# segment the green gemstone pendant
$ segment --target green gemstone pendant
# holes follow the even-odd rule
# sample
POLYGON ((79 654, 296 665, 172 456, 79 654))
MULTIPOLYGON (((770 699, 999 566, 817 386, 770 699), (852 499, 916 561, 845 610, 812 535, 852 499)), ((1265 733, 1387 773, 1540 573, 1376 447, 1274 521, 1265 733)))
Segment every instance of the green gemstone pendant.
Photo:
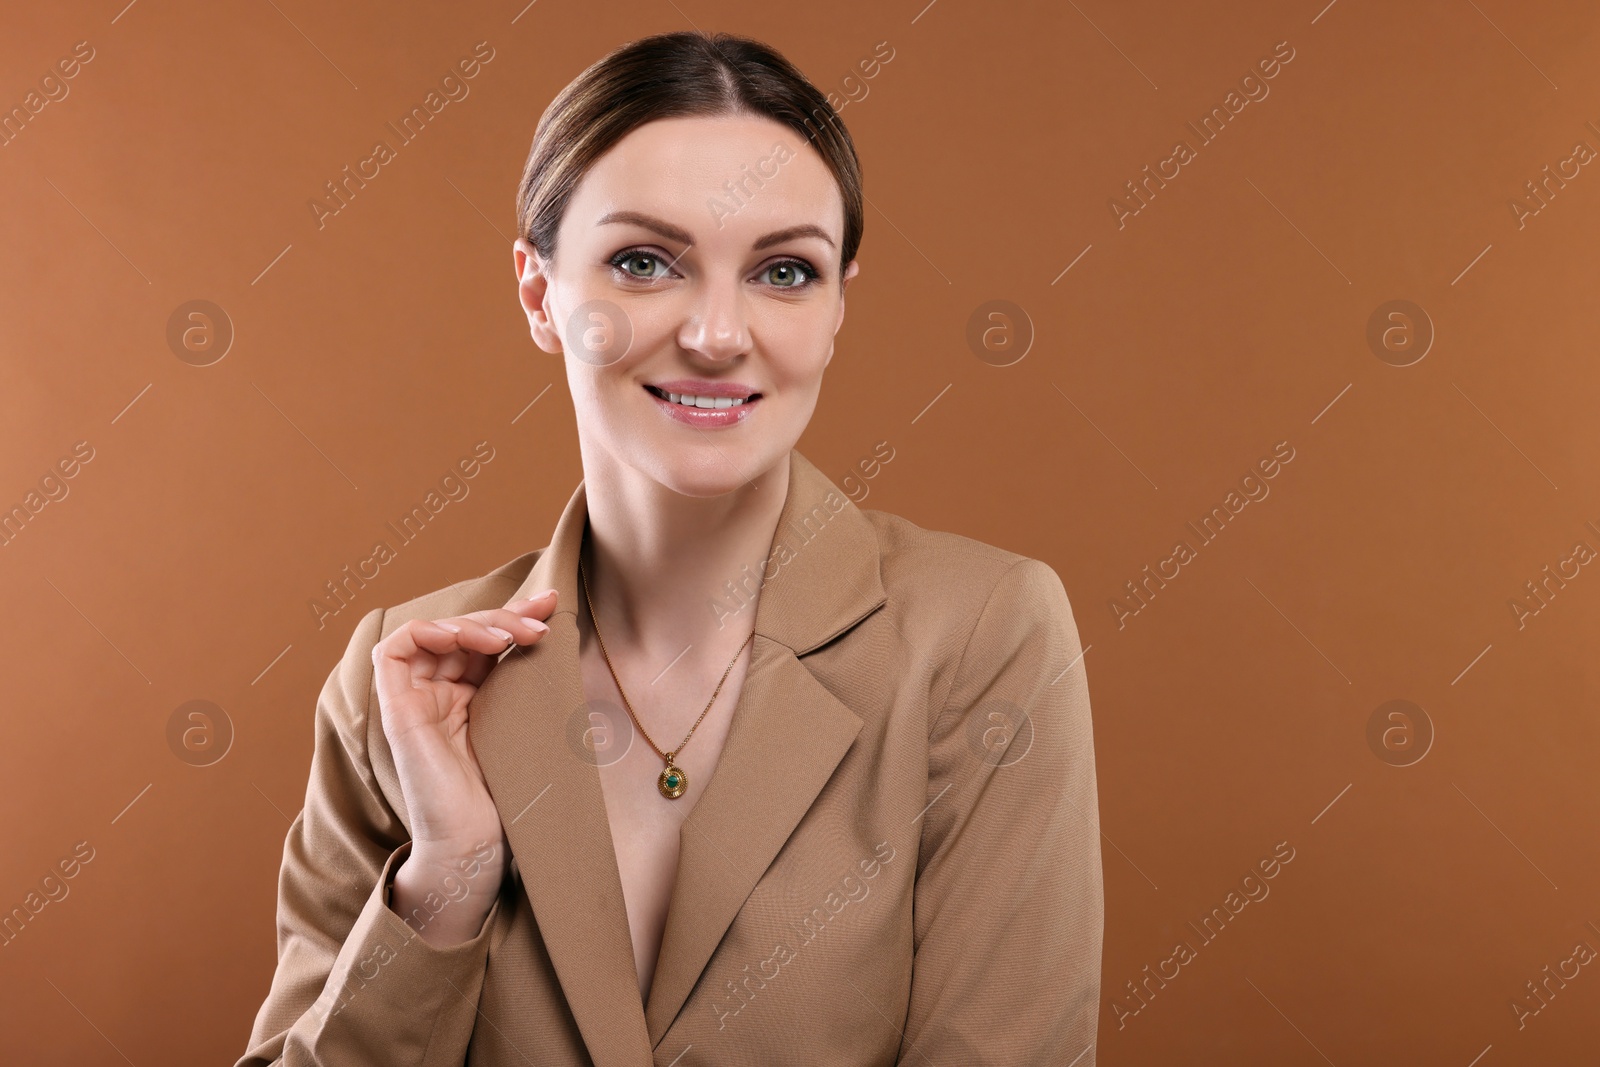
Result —
POLYGON ((661 773, 658 780, 658 787, 663 796, 669 799, 676 799, 685 793, 687 785, 687 778, 685 773, 671 762, 670 756, 666 767, 661 773))

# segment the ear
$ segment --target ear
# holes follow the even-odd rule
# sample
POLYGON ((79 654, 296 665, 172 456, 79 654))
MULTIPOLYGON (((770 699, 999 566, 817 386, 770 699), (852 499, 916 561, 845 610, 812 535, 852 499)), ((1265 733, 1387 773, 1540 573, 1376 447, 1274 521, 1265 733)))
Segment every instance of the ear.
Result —
MULTIPOLYGON (((841 297, 834 330, 835 336, 843 322, 845 306, 843 291, 850 280, 859 272, 859 263, 853 259, 847 266, 841 277, 841 297)), ((823 364, 824 368, 830 363, 834 354, 834 342, 830 337, 828 352, 823 364)))
POLYGON ((530 334, 540 349, 552 355, 559 355, 564 351, 559 331, 552 323, 547 306, 550 265, 527 238, 518 238, 513 244, 515 269, 518 280, 519 299, 530 323, 530 334))
POLYGON ((842 325, 845 309, 844 292, 849 283, 859 271, 859 262, 853 259, 847 266, 841 277, 841 297, 834 331, 835 335, 842 325))

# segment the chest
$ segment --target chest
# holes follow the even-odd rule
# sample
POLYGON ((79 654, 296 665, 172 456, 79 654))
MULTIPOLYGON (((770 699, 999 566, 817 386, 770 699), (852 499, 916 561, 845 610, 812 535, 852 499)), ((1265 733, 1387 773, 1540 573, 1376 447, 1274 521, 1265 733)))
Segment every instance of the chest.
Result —
POLYGON ((623 706, 615 681, 598 651, 585 648, 579 659, 589 712, 589 746, 594 752, 628 918, 642 1000, 647 1000, 676 879, 681 827, 709 782, 721 757, 742 685, 749 654, 748 647, 733 666, 710 708, 706 707, 722 670, 683 670, 679 678, 671 679, 682 663, 658 678, 651 672, 630 673, 626 665, 613 660, 644 733, 623 706), (665 763, 650 742, 665 752, 681 748, 672 761, 687 777, 687 790, 677 798, 664 797, 657 784, 665 763))

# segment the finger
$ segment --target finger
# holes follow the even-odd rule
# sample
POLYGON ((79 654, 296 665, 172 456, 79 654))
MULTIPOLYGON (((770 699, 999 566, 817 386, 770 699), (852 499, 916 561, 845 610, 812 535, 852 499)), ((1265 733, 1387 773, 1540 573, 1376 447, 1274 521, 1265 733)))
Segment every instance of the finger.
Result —
POLYGON ((516 635, 520 643, 527 637, 537 638, 548 631, 548 625, 539 619, 530 617, 505 608, 490 608, 474 611, 446 621, 459 623, 469 620, 487 627, 495 627, 502 631, 516 635))
POLYGON ((532 644, 549 629, 541 622, 527 619, 500 608, 439 620, 409 619, 373 648, 375 678, 380 696, 387 702, 413 685, 420 677, 451 681, 463 680, 475 687, 483 682, 496 658, 518 643, 532 644), (503 627, 493 624, 496 617, 508 625, 503 627))
MULTIPOLYGON (((511 609, 517 606, 532 606, 535 612, 548 617, 554 602, 554 595, 515 602, 507 609, 485 609, 471 613, 460 621, 471 620, 516 635, 516 643, 531 645, 548 632, 548 626, 538 619, 521 615, 511 609)), ((497 662, 498 658, 473 657, 458 677, 475 688, 482 684, 497 662)))
POLYGON ((558 596, 555 590, 551 589, 532 597, 512 601, 505 605, 505 609, 524 616, 531 616, 541 619, 548 619, 556 608, 558 596))
POLYGON ((472 662, 499 655, 515 643, 515 637, 472 620, 463 618, 458 620, 409 619, 374 647, 373 655, 376 678, 380 695, 389 698, 400 696, 420 680, 429 679, 456 681, 472 668, 472 662))
POLYGON ((441 620, 409 619, 379 645, 386 646, 386 656, 411 661, 419 650, 443 657, 460 649, 495 656, 516 640, 509 632, 502 629, 497 632, 490 626, 466 616, 459 616, 441 620))
POLYGON ((491 657, 499 655, 521 641, 535 640, 542 633, 520 626, 508 628, 494 624, 493 612, 475 612, 471 614, 426 622, 416 620, 422 633, 430 629, 440 635, 442 641, 453 641, 458 647, 472 650, 491 657))
POLYGON ((470 649, 459 648, 454 651, 437 658, 433 673, 433 679, 455 682, 465 681, 475 687, 478 680, 472 677, 473 665, 486 662, 493 663, 493 658, 470 649))

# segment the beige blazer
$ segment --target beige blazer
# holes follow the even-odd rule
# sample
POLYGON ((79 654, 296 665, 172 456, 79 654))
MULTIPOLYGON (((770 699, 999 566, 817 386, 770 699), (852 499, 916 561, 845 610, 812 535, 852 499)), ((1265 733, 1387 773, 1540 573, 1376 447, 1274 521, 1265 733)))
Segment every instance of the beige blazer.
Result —
POLYGON ((306 803, 287 834, 278 888, 276 972, 239 1065, 689 1066, 1094 1065, 1102 948, 1103 888, 1089 695, 1077 628, 1060 578, 1045 563, 857 505, 795 450, 771 558, 720 605, 729 625, 750 626, 748 595, 758 587, 751 658, 720 759, 680 832, 681 857, 648 1003, 641 1003, 625 904, 593 749, 587 748, 576 622, 578 553, 588 514, 580 481, 545 548, 522 555, 488 574, 364 616, 319 696, 306 803), (554 588, 560 597, 544 638, 501 657, 472 700, 470 734, 514 856, 496 901, 476 939, 444 950, 428 945, 387 904, 388 879, 409 848, 409 821, 372 682, 371 647, 406 619, 449 617, 554 588))

